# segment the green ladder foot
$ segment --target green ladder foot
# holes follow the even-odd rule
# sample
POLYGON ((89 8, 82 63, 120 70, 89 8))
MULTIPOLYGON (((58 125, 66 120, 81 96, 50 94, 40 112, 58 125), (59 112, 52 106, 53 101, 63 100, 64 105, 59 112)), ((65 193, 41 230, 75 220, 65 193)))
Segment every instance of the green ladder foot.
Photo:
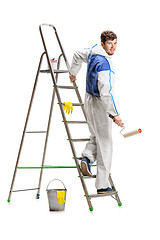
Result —
POLYGON ((122 206, 122 205, 121 201, 119 204, 118 202, 118 206, 122 206))
POLYGON ((11 200, 9 199, 7 201, 9 204, 11 200))
POLYGON ((93 211, 93 207, 89 208, 91 210, 89 211, 93 211))

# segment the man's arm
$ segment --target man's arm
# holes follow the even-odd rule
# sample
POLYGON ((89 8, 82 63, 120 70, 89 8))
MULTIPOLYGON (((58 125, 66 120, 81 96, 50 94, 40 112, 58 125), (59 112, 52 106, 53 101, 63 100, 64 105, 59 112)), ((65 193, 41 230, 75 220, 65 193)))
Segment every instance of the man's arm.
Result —
POLYGON ((85 49, 81 51, 76 51, 73 56, 72 62, 70 70, 70 81, 72 82, 76 80, 76 76, 81 68, 83 62, 87 63, 88 61, 88 56, 90 51, 89 49, 85 49))
POLYGON ((111 72, 109 68, 108 70, 104 71, 99 71, 98 74, 98 87, 101 99, 103 101, 104 105, 105 108, 107 113, 112 116, 113 120, 118 126, 122 125, 122 121, 120 117, 116 107, 112 90, 111 72))

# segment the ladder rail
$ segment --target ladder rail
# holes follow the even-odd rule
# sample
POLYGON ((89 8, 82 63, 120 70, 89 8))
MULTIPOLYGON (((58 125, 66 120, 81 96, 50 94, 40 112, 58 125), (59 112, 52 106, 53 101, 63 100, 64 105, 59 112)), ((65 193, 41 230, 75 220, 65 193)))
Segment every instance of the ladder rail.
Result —
POLYGON ((10 202, 14 184, 17 171, 17 169, 19 162, 22 148, 24 140, 25 135, 28 122, 30 114, 33 101, 37 85, 39 74, 42 62, 45 52, 43 52, 40 58, 40 60, 36 76, 34 86, 33 88, 31 97, 29 106, 26 119, 25 122, 24 128, 21 140, 19 149, 16 163, 14 172, 12 180, 9 194, 8 198, 8 202, 10 202))
POLYGON ((111 174, 109 174, 109 180, 110 184, 114 190, 115 192, 116 191, 116 192, 115 197, 118 204, 122 204, 121 203, 118 193, 116 190, 116 189, 112 179, 111 174))

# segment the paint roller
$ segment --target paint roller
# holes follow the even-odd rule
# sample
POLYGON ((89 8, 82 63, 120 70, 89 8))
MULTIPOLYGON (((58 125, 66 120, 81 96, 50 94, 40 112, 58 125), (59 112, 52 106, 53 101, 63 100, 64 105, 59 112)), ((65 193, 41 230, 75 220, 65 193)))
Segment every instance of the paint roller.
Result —
POLYGON ((132 136, 133 136, 142 132, 142 130, 140 129, 141 128, 137 129, 123 133, 121 132, 126 128, 124 126, 120 126, 123 128, 120 132, 123 137, 126 138, 132 136))
MULTIPOLYGON (((140 129, 137 129, 123 133, 122 132, 124 131, 125 127, 123 123, 122 124, 120 127, 122 127, 122 130, 120 131, 121 135, 125 138, 136 135, 142 132, 143 131, 139 128, 140 129)), ((114 119, 114 115, 113 117, 110 113, 109 116, 109 117, 113 119, 114 119)))

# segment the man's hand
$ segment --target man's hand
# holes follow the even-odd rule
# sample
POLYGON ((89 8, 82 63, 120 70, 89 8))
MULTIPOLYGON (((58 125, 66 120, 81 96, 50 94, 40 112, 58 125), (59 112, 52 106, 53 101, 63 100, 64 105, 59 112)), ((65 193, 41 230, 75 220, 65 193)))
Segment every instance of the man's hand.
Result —
POLYGON ((69 74, 70 81, 72 82, 76 81, 76 76, 71 74, 69 74))
POLYGON ((115 116, 113 119, 114 122, 119 126, 123 126, 122 120, 119 116, 115 116))

